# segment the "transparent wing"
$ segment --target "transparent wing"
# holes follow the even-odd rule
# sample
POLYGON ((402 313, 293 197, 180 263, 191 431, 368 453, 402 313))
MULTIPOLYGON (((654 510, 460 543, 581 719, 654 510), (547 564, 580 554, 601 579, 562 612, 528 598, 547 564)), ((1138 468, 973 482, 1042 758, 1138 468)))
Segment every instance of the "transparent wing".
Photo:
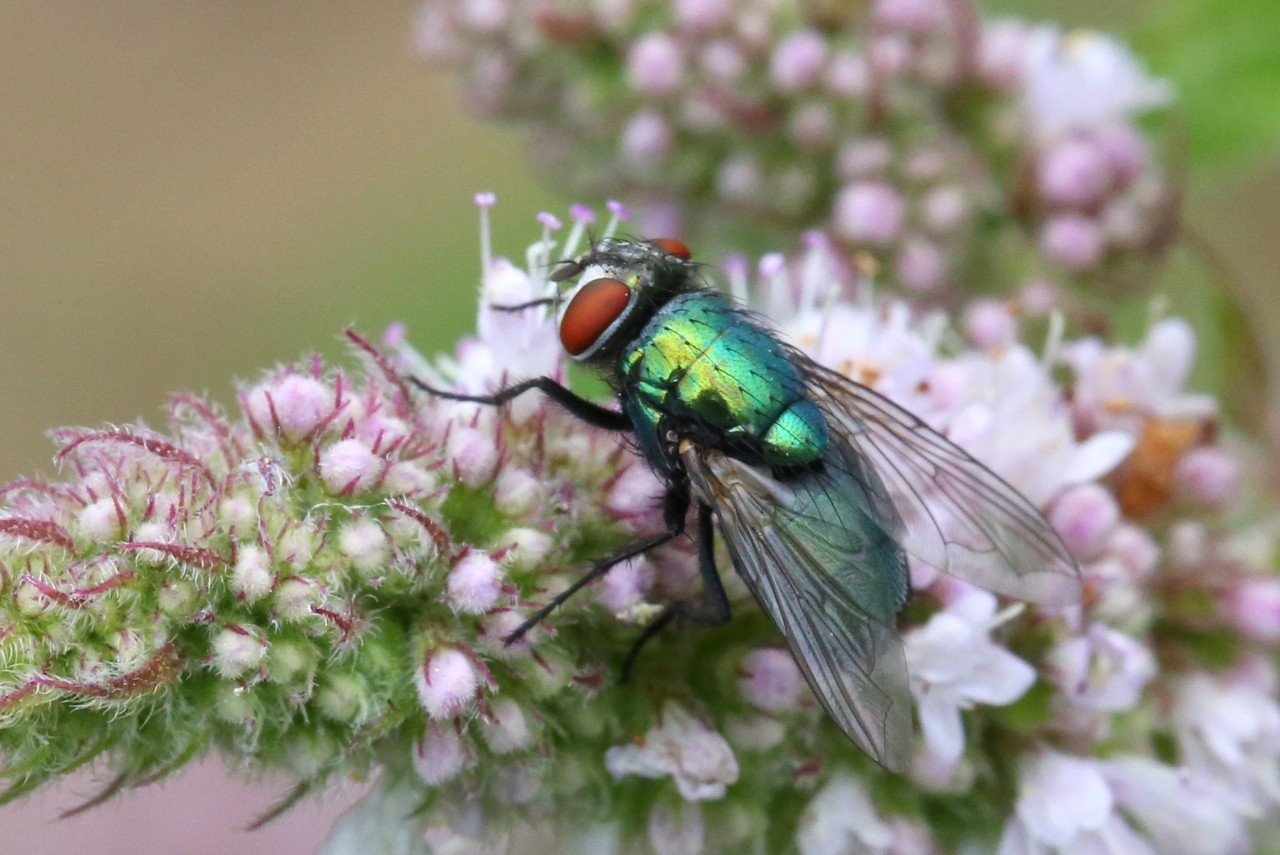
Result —
POLYGON ((851 740, 880 763, 895 771, 905 770, 911 754, 911 708, 906 663, 894 620, 908 593, 905 557, 889 532, 879 525, 869 502, 874 498, 854 474, 833 467, 780 480, 718 452, 700 450, 690 444, 681 453, 697 498, 712 507, 736 569, 779 629, 820 702, 851 740))
POLYGON ((1016 598, 1051 605, 1066 605, 1080 601, 1081 587, 1077 566, 1062 540, 1033 504, 1013 487, 912 414, 873 391, 823 367, 797 352, 793 357, 810 376, 812 396, 827 415, 831 426, 848 441, 834 443, 844 447, 844 465, 855 471, 868 467, 875 472, 900 523, 899 543, 911 555, 935 568, 984 588, 1016 598))

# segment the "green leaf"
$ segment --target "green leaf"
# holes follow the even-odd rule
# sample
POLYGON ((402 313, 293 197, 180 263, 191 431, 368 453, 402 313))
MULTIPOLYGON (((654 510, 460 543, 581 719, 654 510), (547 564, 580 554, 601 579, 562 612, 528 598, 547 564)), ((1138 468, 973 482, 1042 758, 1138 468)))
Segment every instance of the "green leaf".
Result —
POLYGON ((1280 32, 1280 4, 1270 0, 1240 0, 1228 4, 1213 0, 1167 0, 1156 5, 1132 33, 1134 48, 1154 73, 1174 81, 1187 126, 1188 156, 1200 171, 1207 166, 1220 166, 1271 150, 1280 140, 1280 52, 1275 48, 1276 34, 1280 32))

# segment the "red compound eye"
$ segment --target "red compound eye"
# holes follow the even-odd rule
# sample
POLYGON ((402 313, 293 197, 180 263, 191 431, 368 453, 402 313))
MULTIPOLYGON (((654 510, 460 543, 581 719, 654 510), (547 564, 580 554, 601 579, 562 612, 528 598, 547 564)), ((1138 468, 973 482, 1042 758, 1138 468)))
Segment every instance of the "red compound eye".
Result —
POLYGON ((651 244, 655 247, 680 260, 687 261, 691 259, 692 253, 686 244, 674 238, 658 238, 652 240, 651 244))
POLYGON ((598 278, 582 286, 569 304, 560 323, 559 331, 563 347, 571 355, 576 356, 589 349, 606 330, 625 310, 631 299, 631 289, 622 281, 612 278, 598 278))

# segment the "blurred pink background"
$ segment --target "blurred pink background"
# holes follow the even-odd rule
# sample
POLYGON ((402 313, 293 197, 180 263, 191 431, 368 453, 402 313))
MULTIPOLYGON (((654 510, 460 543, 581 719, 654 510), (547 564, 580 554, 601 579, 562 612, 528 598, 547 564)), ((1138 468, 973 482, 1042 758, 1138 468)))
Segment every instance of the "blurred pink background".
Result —
MULTIPOLYGON (((6 120, 0 129, 0 414, 0 483, 30 473, 52 474, 52 447, 42 432, 55 425, 160 420, 167 395, 190 388, 229 404, 237 378, 316 348, 339 355, 338 333, 349 323, 374 336, 392 319, 406 320, 416 341, 428 348, 445 346, 470 323, 478 261, 472 193, 496 189, 498 249, 517 253, 534 234, 533 213, 565 204, 533 182, 517 132, 478 124, 457 107, 455 85, 417 62, 410 48, 411 1, 365 5, 234 2, 177 5, 152 1, 129 4, 9 4, 0 36, 0 95, 6 120)), ((0 853, 158 853, 311 852, 358 786, 306 803, 258 833, 241 830, 289 787, 285 781, 249 786, 228 778, 217 762, 205 762, 172 781, 123 795, 72 820, 54 818, 94 794, 100 785, 84 774, 18 805, 0 808, 0 853)), ((1280 329, 1280 302, 1271 291, 1280 260, 1274 199, 1280 196, 1280 163, 1191 185, 1190 221, 1213 242, 1255 301, 1266 330, 1280 329)))

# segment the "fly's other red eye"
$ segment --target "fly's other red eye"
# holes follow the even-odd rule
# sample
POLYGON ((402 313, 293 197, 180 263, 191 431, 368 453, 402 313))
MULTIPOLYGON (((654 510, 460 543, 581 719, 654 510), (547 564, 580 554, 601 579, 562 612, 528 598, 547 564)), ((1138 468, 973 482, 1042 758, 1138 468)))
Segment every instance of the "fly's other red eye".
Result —
POLYGON ((569 304, 562 318, 559 329, 562 345, 570 355, 576 356, 589 349, 613 322, 625 311, 631 296, 631 289, 620 280, 612 278, 598 278, 582 286, 569 304))
POLYGON ((651 241, 653 246, 680 260, 687 261, 691 259, 692 253, 686 244, 674 238, 659 238, 651 241))

